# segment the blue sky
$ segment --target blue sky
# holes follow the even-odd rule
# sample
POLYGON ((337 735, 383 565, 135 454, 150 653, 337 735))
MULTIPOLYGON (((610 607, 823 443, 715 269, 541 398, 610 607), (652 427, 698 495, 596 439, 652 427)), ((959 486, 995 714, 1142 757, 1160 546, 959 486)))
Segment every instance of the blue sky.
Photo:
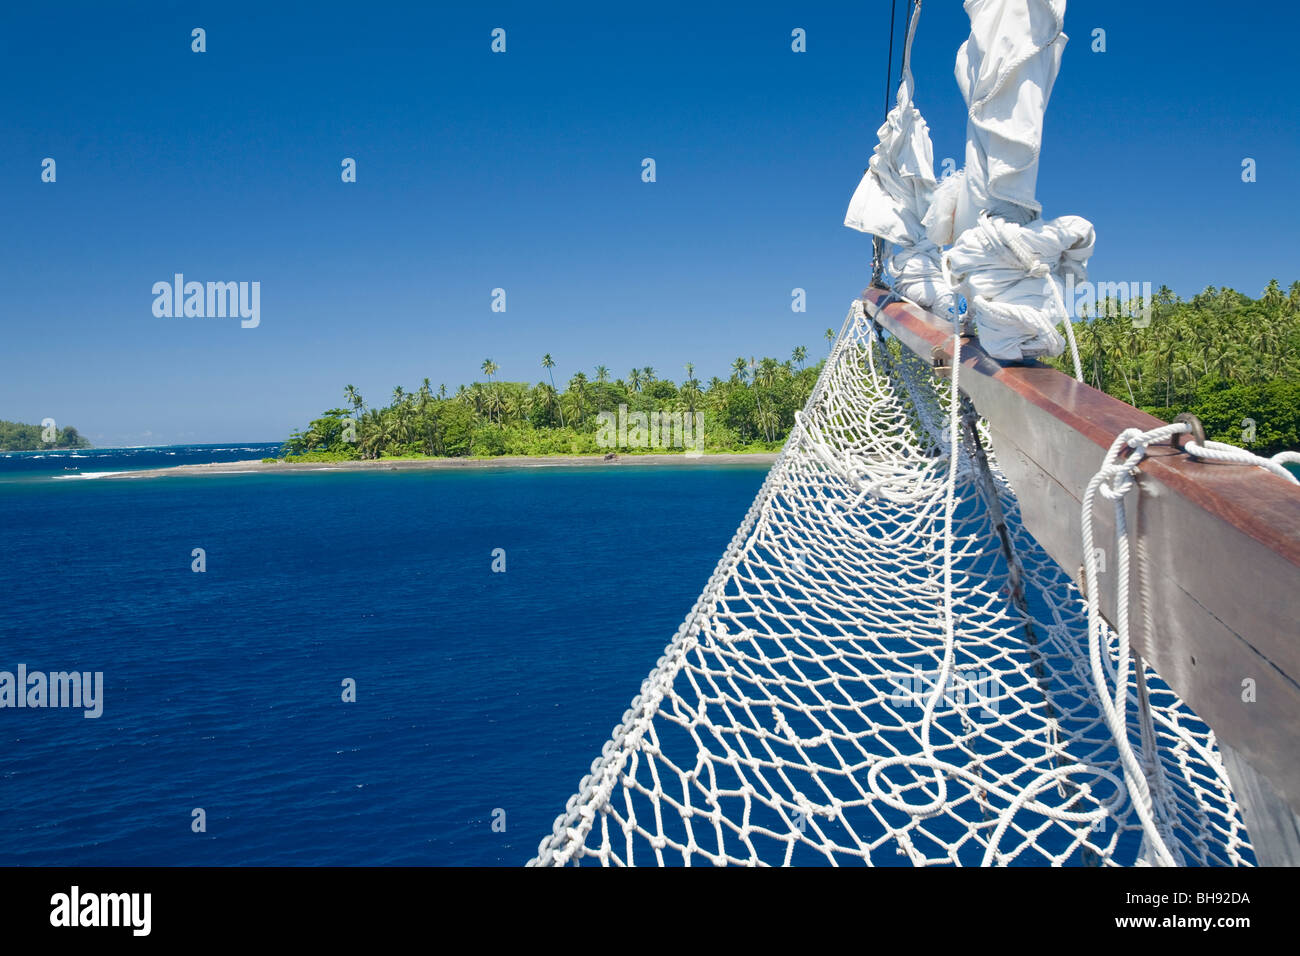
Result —
MULTIPOLYGON (((555 356, 557 382, 604 363, 618 376, 645 364, 679 381, 687 360, 707 379, 742 354, 787 356, 800 343, 816 355, 869 275, 870 238, 842 227, 845 208, 873 147, 883 108, 889 3, 838 4, 277 4, 247 3, 7 5, 0 17, 0 93, 6 148, 0 151, 1 419, 75 425, 99 444, 279 440, 356 385, 369 402, 386 403, 394 386, 470 382, 489 356, 508 380, 541 381, 541 354, 555 356), (236 319, 155 318, 151 286, 179 272, 199 281, 260 281, 261 325, 243 330, 236 319), (342 157, 357 159, 357 183, 340 182, 342 157), (191 28, 207 30, 207 53, 191 53, 191 28), (489 51, 493 27, 507 30, 507 53, 489 51), (57 183, 40 182, 42 158, 57 160, 57 183), (790 311, 792 288, 807 290, 807 313, 790 311), (641 182, 642 158, 656 159, 657 183, 641 182), (793 28, 807 30, 807 53, 790 51, 793 28), (507 312, 491 312, 491 291, 506 289, 507 312)), ((1048 114, 1038 191, 1047 215, 1082 214, 1098 227, 1092 279, 1165 283, 1184 296, 1222 283, 1256 296, 1270 278, 1300 279, 1296 234, 1300 132, 1294 48, 1300 15, 1291 4, 1246 13, 1200 2, 1072 2, 1067 10, 1068 46, 1048 114), (1242 158, 1257 160, 1258 182, 1241 182, 1242 158), (1106 29, 1107 52, 1090 51, 1093 28, 1106 29)), ((933 131, 936 158, 963 156, 966 113, 951 72, 968 24, 957 2, 927 3, 914 53, 918 101, 933 131)))

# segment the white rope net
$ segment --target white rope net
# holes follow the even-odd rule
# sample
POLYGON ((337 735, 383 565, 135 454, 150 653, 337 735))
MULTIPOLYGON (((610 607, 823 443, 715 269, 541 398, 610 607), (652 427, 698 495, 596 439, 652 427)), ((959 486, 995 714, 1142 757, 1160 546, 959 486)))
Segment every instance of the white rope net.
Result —
POLYGON ((1115 636, 1102 628, 1102 667, 1112 686, 1100 689, 1089 655, 1087 610, 1076 587, 1020 525, 1016 502, 978 425, 963 432, 955 462, 949 457, 951 392, 922 362, 882 340, 856 301, 806 408, 708 584, 530 865, 603 864, 1131 865, 1157 861, 1193 865, 1249 865, 1255 860, 1211 732, 1141 660, 1121 658, 1115 636), (1119 708, 1121 724, 1108 723, 1100 694, 1119 708), (1110 726, 1127 735, 1127 748, 1118 747, 1110 726))

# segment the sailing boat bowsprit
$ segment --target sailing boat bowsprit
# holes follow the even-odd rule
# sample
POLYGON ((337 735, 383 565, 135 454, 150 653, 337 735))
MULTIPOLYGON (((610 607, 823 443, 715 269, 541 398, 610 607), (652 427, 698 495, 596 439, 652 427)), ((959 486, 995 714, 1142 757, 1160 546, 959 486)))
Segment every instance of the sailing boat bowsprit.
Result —
MULTIPOLYGON (((922 4, 909 17, 900 86, 868 169, 852 198, 845 224, 877 236, 878 266, 888 265, 893 291, 872 289, 853 302, 822 374, 776 463, 705 588, 530 864, 1207 865, 1251 865, 1256 857, 1213 732, 1129 642, 1127 626, 1111 629, 1064 569, 1054 538, 1046 548, 1031 531, 997 455, 1004 408, 984 419, 966 392, 991 395, 986 379, 1021 401, 1029 391, 990 359, 1024 360, 1063 352, 1061 283, 1082 278, 1094 243, 1091 224, 1073 215, 1043 222, 1034 194, 1043 116, 1065 44, 1063 0, 968 1, 972 35, 958 54, 957 80, 970 108, 966 169, 937 183, 929 132, 912 99, 910 51, 922 4), (951 326, 959 296, 967 299, 980 342, 963 343, 951 326), (948 367, 936 377, 930 350, 948 367)), ((1017 451, 1012 472, 1029 474, 1017 451)))

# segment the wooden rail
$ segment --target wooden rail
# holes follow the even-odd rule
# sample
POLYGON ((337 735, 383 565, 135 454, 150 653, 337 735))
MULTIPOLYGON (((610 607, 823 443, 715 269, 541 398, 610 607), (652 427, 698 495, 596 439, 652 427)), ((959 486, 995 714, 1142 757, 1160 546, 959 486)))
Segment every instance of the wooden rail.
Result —
MULTIPOLYGON (((1139 470, 1140 495, 1127 496, 1129 530, 1144 549, 1150 603, 1144 614, 1136 586, 1131 587, 1130 629, 1133 646, 1214 731, 1261 863, 1300 864, 1300 559, 1300 489, 1258 467, 1204 463, 1168 446, 1154 446, 1139 470)), ((1165 423, 1039 362, 1006 366, 986 355, 975 338, 963 339, 959 386, 987 421, 999 467, 1015 490, 1026 528, 1078 583, 1082 572, 1081 505, 1083 493, 1116 436, 1126 428, 1150 429, 1165 423)), ((952 331, 949 322, 873 287, 861 295, 866 312, 909 349, 929 362, 936 355, 951 360, 952 331)), ((1100 497, 1094 503, 1095 545, 1102 548, 1105 567, 1095 583, 1104 617, 1116 620, 1113 503, 1100 497)))

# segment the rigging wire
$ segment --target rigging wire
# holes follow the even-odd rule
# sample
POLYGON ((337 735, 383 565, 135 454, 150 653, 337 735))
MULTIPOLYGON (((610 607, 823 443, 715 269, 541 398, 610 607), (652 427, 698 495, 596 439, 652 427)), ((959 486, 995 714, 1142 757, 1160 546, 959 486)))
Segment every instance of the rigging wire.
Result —
MULTIPOLYGON (((897 0, 891 0, 891 13, 889 35, 889 45, 884 96, 884 118, 883 122, 887 121, 889 110, 889 95, 892 77, 892 61, 895 29, 896 11, 897 0)), ((883 277, 885 245, 881 237, 877 235, 873 237, 872 273, 871 286, 881 288, 886 288, 883 277)))
POLYGON ((892 63, 895 29, 896 7, 897 0, 891 0, 891 15, 889 33, 889 48, 887 64, 884 99, 884 114, 887 119, 889 109, 889 97, 892 81, 892 63))
MULTIPOLYGON (((891 11, 886 76, 884 95, 884 114, 882 122, 887 122, 890 109, 890 95, 893 85, 892 61, 896 28, 896 14, 897 0, 891 0, 891 11)), ((871 286, 881 288, 888 288, 883 280, 884 262, 886 247, 884 240, 878 236, 873 236, 872 280, 871 286)), ((910 24, 914 4, 920 0, 908 0, 905 24, 910 24)), ((906 49, 900 69, 899 84, 908 65, 906 49)))

